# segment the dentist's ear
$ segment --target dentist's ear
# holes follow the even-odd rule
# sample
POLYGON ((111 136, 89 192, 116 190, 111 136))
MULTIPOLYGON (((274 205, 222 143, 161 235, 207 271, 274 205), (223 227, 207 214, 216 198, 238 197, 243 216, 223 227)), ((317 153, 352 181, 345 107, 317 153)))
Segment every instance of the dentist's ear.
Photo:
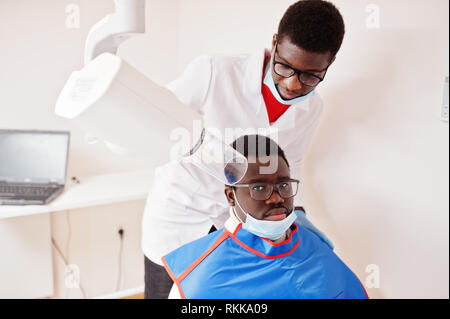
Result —
POLYGON ((336 59, 336 56, 334 56, 330 61, 329 66, 331 66, 332 62, 333 64, 336 59))
POLYGON ((275 49, 275 45, 276 45, 278 39, 278 35, 276 33, 273 35, 272 42, 272 47, 271 52, 275 49))
POLYGON ((225 186, 225 188, 224 192, 226 196, 227 200, 230 205, 231 206, 235 206, 235 200, 234 193, 232 187, 229 186, 225 186))

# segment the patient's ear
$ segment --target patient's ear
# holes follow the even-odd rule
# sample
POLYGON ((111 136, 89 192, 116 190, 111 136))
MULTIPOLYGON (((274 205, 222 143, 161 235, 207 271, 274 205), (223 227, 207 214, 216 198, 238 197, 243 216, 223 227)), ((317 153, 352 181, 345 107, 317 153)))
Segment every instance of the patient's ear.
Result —
POLYGON ((231 187, 230 186, 226 186, 224 191, 228 202, 230 205, 231 206, 235 206, 235 200, 233 191, 231 187))

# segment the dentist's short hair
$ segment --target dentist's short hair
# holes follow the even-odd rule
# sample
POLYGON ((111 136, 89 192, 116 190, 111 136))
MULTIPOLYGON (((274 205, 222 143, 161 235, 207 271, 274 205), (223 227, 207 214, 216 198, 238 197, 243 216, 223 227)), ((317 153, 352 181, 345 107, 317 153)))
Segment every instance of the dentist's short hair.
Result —
POLYGON ((330 2, 321 0, 300 0, 289 7, 283 16, 279 24, 278 31, 278 41, 281 42, 284 37, 288 37, 293 44, 307 51, 317 53, 331 53, 331 58, 335 56, 341 46, 345 32, 345 27, 343 18, 336 6, 330 2))

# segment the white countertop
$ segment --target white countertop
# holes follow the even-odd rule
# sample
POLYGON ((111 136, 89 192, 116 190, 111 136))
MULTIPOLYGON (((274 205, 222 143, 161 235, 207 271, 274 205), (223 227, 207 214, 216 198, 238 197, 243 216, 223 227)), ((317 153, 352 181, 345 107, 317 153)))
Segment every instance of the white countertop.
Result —
POLYGON ((103 175, 82 177, 79 178, 79 185, 68 178, 64 192, 47 205, 0 206, 0 219, 13 217, 22 216, 81 208, 91 206, 95 206, 134 200, 145 199, 150 189, 153 178, 153 171, 140 171, 121 173, 103 175))

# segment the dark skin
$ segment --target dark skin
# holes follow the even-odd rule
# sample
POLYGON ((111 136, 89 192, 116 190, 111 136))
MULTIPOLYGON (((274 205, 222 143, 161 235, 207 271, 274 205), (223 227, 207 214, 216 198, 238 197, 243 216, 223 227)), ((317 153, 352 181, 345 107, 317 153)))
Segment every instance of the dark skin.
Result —
MULTIPOLYGON (((323 78, 328 67, 334 62, 336 57, 331 55, 331 52, 319 53, 311 52, 307 51, 296 45, 286 36, 279 41, 277 34, 274 34, 272 41, 271 59, 265 61, 264 72, 265 75, 274 61, 280 62, 296 70, 310 73, 323 78)), ((253 200, 250 196, 248 188, 236 188, 235 192, 241 206, 256 219, 268 219, 272 211, 276 211, 280 214, 283 210, 288 216, 293 210, 293 198, 283 199, 275 190, 269 199, 265 201, 259 201, 253 200)), ((273 174, 259 174, 259 168, 262 164, 258 161, 250 161, 247 173, 241 181, 240 184, 247 184, 252 183, 256 180, 271 183, 277 183, 290 177, 289 168, 284 160, 278 156, 278 170, 273 174)), ((301 83, 296 75, 286 78, 278 75, 272 70, 272 74, 277 90, 283 99, 288 100, 303 96, 311 92, 315 87, 307 86, 301 83)), ((225 194, 230 205, 235 207, 236 212, 242 221, 246 220, 245 214, 236 204, 232 187, 225 187, 225 194)), ((305 211, 302 207, 296 206, 295 210, 299 209, 305 211)), ((278 242, 285 239, 281 238, 273 242, 278 242)), ((285 234, 287 236, 290 230, 285 234)), ((264 159, 262 162, 267 163, 264 159)))
MULTIPOLYGON (((246 215, 236 203, 235 194, 238 198, 239 203, 243 209, 253 217, 257 219, 268 220, 274 220, 275 216, 285 217, 293 213, 293 197, 285 199, 280 196, 276 190, 274 190, 271 197, 266 200, 254 200, 250 195, 249 187, 238 187, 233 190, 231 186, 225 186, 225 194, 230 206, 233 206, 238 216, 242 221, 246 222, 246 215)), ((238 184, 248 184, 258 182, 263 182, 275 184, 284 181, 290 180, 290 171, 288 165, 281 156, 272 156, 263 158, 259 161, 254 158, 249 158, 248 168, 246 174, 238 184), (278 161, 277 171, 272 174, 260 174, 260 167, 269 165, 269 161, 278 161)), ((275 243, 283 241, 289 234, 290 230, 288 229, 285 235, 274 241, 275 243)))
MULTIPOLYGON (((267 59, 264 70, 265 75, 274 59, 278 62, 285 64, 297 70, 307 72, 323 78, 326 72, 326 70, 335 60, 336 56, 331 56, 331 52, 323 53, 316 53, 307 51, 299 47, 292 43, 288 36, 284 36, 278 43, 277 50, 277 54, 275 54, 275 47, 277 43, 277 34, 274 34, 272 41, 271 61, 267 59)), ((296 75, 289 78, 285 78, 278 75, 272 70, 272 76, 278 91, 283 99, 288 100, 305 95, 312 91, 315 87, 306 86, 301 83, 296 75)))
MULTIPOLYGON (((269 70, 273 60, 288 65, 294 69, 307 72, 323 78, 326 72, 326 69, 335 61, 336 57, 331 55, 331 52, 323 53, 316 53, 307 51, 292 43, 289 37, 285 36, 277 43, 278 39, 278 35, 274 33, 272 41, 271 59, 266 61, 265 60, 264 75, 269 70), (277 52, 275 55, 275 49, 277 45, 277 52)), ((306 95, 312 91, 316 87, 305 86, 299 81, 297 75, 287 78, 281 77, 271 70, 274 81, 279 93, 283 99, 287 100, 306 95)), ((305 211, 302 207, 296 205, 295 210, 300 210, 305 211)))

